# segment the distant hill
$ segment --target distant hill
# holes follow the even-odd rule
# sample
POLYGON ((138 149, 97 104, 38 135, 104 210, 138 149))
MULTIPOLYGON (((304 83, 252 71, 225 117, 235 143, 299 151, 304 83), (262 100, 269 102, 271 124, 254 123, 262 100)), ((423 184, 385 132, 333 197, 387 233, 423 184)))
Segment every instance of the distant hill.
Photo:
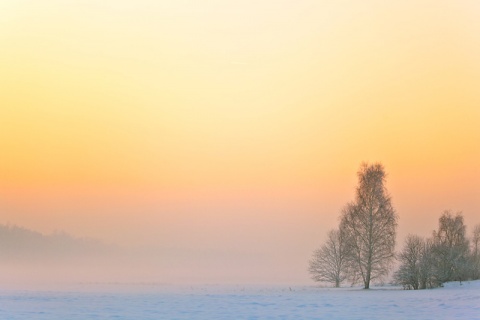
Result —
POLYGON ((16 226, 0 224, 0 261, 25 260, 54 260, 81 257, 103 256, 115 252, 116 248, 105 244, 98 240, 87 238, 77 238, 64 232, 57 232, 49 235, 45 235, 39 232, 16 226))

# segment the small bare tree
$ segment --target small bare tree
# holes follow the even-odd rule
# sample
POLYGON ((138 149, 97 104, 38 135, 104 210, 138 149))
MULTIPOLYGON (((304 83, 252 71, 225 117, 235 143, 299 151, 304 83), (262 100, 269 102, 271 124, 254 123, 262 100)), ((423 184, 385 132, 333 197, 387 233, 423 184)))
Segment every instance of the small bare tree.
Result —
POLYGON ((471 245, 471 251, 472 269, 471 276, 473 280, 475 280, 480 279, 480 224, 479 224, 474 227, 472 236, 471 245))
POLYGON ((423 246, 420 259, 420 265, 419 263, 420 269, 420 285, 419 289, 423 289, 436 287, 438 285, 435 281, 434 276, 434 262, 435 264, 433 253, 433 239, 427 239, 423 242, 423 246))
POLYGON ((332 230, 328 233, 328 237, 326 243, 321 248, 314 251, 313 256, 309 263, 309 271, 314 281, 334 283, 336 288, 340 287, 340 285, 348 276, 346 261, 347 261, 347 255, 344 236, 339 230, 332 230))
POLYGON ((430 239, 425 240, 417 235, 410 235, 406 238, 403 250, 398 257, 400 264, 399 269, 395 272, 394 277, 395 282, 402 285, 406 289, 421 289, 432 288, 436 286, 436 282, 434 280, 434 262, 432 252, 432 240, 430 239))
POLYGON ((439 220, 439 229, 433 233, 433 247, 432 247, 436 268, 435 273, 436 279, 440 285, 448 281, 461 281, 468 279, 469 259, 469 243, 466 237, 466 227, 464 224, 462 213, 458 212, 455 216, 449 211, 445 211, 439 220))
POLYGON ((397 222, 397 215, 391 203, 391 199, 385 187, 386 174, 383 165, 378 163, 371 165, 363 163, 358 173, 359 184, 356 190, 356 200, 345 207, 342 214, 340 229, 345 233, 349 255, 349 260, 355 272, 359 274, 364 284, 364 288, 369 289, 371 280, 380 279, 387 274, 393 262, 397 222))
POLYGON ((394 279, 397 283, 402 285, 406 289, 411 289, 418 290, 421 286, 421 270, 423 250, 425 249, 424 241, 421 237, 414 235, 410 235, 406 238, 403 250, 399 255, 398 259, 401 263, 399 268, 394 275, 394 279))

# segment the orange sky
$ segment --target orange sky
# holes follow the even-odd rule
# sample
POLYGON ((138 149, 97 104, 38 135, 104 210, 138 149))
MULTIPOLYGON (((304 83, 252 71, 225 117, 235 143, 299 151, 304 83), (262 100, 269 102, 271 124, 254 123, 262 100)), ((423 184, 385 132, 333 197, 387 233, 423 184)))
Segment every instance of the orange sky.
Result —
MULTIPOLYGON (((123 245, 159 247, 184 252, 201 265, 196 276, 211 281, 260 279, 307 282, 306 264, 312 250, 324 240, 327 230, 335 227, 342 205, 353 199, 357 169, 362 161, 382 161, 388 173, 388 186, 400 217, 399 242, 409 232, 429 235, 443 209, 462 210, 469 227, 480 222, 480 4, 476 1, 224 1, 62 1, 58 0, 30 1, 5 0, 0 5, 0 224, 9 222, 46 233, 59 230, 123 245), (246 260, 245 265, 217 279, 213 275, 237 258, 246 260)), ((188 273, 188 268, 178 272, 178 277, 188 273)))

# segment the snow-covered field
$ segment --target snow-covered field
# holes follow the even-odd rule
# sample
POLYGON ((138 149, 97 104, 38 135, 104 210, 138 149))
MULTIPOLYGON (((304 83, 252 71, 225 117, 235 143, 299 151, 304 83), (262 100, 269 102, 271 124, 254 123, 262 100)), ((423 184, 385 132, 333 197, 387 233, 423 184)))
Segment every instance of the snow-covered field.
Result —
POLYGON ((343 319, 468 319, 480 319, 480 281, 447 284, 445 288, 416 291, 405 291, 397 288, 387 287, 374 288, 368 291, 356 288, 333 289, 309 287, 251 287, 245 288, 241 286, 230 287, 208 286, 186 287, 156 286, 139 286, 131 288, 120 286, 101 287, 93 285, 84 285, 73 288, 53 291, 41 290, 37 291, 4 289, 0 291, 0 319, 53 319, 71 320, 108 319, 343 319))

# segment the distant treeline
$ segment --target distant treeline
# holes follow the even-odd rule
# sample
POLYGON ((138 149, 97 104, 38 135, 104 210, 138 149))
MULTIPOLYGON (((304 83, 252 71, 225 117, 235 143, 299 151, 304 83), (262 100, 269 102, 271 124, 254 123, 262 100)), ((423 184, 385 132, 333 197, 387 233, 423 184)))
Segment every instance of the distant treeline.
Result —
POLYGON ((10 225, 0 224, 0 261, 45 260, 51 260, 72 258, 76 257, 105 255, 115 251, 115 247, 105 244, 98 240, 89 238, 77 238, 63 232, 57 232, 47 235, 14 225, 10 225))

